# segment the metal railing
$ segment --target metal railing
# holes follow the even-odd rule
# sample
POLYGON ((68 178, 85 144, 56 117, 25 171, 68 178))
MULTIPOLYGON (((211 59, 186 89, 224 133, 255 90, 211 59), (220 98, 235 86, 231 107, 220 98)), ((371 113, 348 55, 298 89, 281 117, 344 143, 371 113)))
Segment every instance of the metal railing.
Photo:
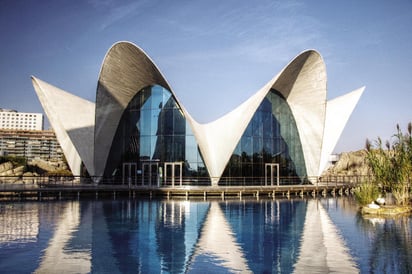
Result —
MULTIPOLYGON (((104 188, 104 186, 115 185, 123 188, 156 187, 172 187, 172 182, 166 181, 162 181, 150 184, 143 181, 130 181, 127 183, 121 178, 91 177, 65 176, 0 176, 0 191, 27 190, 34 190, 40 188, 52 187, 71 188, 104 188)), ((367 182, 371 181, 372 177, 368 175, 355 175, 351 176, 337 176, 315 177, 279 177, 279 186, 296 185, 313 185, 321 187, 329 187, 347 185, 353 187, 363 182, 367 182)), ((265 177, 221 177, 217 186, 225 187, 236 186, 249 186, 264 187, 277 186, 276 183, 265 182, 265 177)), ((181 186, 211 186, 211 178, 207 177, 183 177, 181 186)), ((175 183, 174 187, 180 187, 180 184, 175 183)))

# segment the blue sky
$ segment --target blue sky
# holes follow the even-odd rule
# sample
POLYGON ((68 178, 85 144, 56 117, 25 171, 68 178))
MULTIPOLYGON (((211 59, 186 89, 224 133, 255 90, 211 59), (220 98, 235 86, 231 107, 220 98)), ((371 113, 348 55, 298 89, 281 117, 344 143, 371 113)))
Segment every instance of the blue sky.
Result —
POLYGON ((379 136, 386 140, 394 133, 397 122, 404 128, 412 119, 412 0, 383 1, 379 0, 315 1, 246 1, 242 0, 172 1, 58 0, 54 1, 16 0, 0 0, 0 107, 14 109, 24 112, 43 112, 30 81, 31 75, 94 102, 98 76, 103 59, 110 46, 118 41, 125 40, 133 42, 143 48, 164 74, 180 101, 198 122, 210 122, 236 107, 263 86, 297 55, 305 49, 316 49, 321 53, 326 64, 328 79, 328 100, 363 86, 367 87, 347 125, 335 150, 339 152, 363 149, 366 138, 375 139, 379 136))

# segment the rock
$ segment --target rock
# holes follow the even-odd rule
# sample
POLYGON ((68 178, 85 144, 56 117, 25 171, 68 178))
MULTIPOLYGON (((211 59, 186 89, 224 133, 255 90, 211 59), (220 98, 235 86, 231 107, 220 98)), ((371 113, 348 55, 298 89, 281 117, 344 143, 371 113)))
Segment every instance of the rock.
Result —
POLYGON ((25 172, 24 174, 23 172, 23 177, 32 177, 37 176, 33 174, 35 173, 30 172, 25 172))
POLYGON ((25 172, 23 175, 22 179, 24 183, 29 184, 33 184, 37 182, 36 174, 31 172, 25 172))
POLYGON ((7 171, 13 168, 13 164, 10 162, 6 162, 1 164, 0 165, 0 174, 2 174, 2 173, 7 171))
POLYGON ((18 176, 24 175, 23 174, 24 170, 24 166, 20 166, 15 168, 11 171, 13 171, 13 175, 18 176))
POLYGON ((7 172, 3 172, 4 176, 12 176, 14 174, 12 169, 9 170, 5 171, 7 172))
POLYGON ((33 159, 29 164, 33 166, 35 166, 47 172, 53 172, 57 170, 57 168, 52 165, 48 162, 44 160, 38 159, 33 159))
POLYGON ((341 176, 364 175, 368 175, 369 172, 369 168, 366 161, 366 155, 367 155, 365 150, 358 150, 360 151, 349 152, 345 152, 340 154, 339 160, 322 174, 323 177, 328 176, 337 176, 335 175, 341 176))

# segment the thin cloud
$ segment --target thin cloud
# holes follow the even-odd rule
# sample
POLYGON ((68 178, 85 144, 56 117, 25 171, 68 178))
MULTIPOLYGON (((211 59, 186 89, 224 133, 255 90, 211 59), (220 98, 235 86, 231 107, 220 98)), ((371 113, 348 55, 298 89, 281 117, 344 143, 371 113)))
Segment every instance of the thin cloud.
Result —
POLYGON ((265 63, 286 62, 303 50, 325 42, 323 38, 321 24, 317 19, 304 14, 302 10, 302 3, 296 2, 285 4, 278 2, 274 2, 267 5, 254 6, 245 14, 245 7, 236 7, 232 9, 225 7, 216 7, 216 19, 211 23, 204 26, 202 20, 196 21, 189 25, 181 20, 162 17, 161 21, 166 19, 168 24, 173 24, 173 28, 179 31, 179 39, 196 43, 206 40, 210 41, 207 48, 194 48, 189 52, 182 52, 179 56, 171 57, 174 61, 180 59, 206 60, 212 58, 242 57, 254 62, 265 63))
POLYGON ((88 3, 94 8, 98 11, 102 12, 102 19, 104 19, 100 26, 100 31, 102 31, 129 17, 139 15, 144 6, 150 2, 146 1, 132 1, 128 3, 123 4, 118 1, 112 0, 102 0, 104 1, 96 0, 89 0, 88 3))

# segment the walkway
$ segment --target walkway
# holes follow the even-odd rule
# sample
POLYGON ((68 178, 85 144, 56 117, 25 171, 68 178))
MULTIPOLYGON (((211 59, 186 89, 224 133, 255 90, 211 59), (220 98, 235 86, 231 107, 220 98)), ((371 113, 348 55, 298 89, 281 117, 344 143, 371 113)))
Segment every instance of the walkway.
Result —
POLYGON ((354 185, 349 183, 325 183, 314 185, 291 185, 269 186, 173 186, 138 186, 122 184, 112 185, 103 185, 83 184, 71 182, 64 183, 42 184, 43 185, 31 184, 5 184, 7 183, 0 184, 0 197, 9 198, 17 197, 18 198, 37 198, 39 199, 47 197, 73 197, 88 196, 92 195, 97 197, 102 196, 127 196, 131 197, 140 196, 154 197, 152 196, 175 197, 202 197, 205 199, 209 197, 220 197, 223 199, 227 197, 237 197, 241 198, 246 196, 259 198, 260 197, 267 197, 284 196, 288 197, 309 195, 313 196, 330 194, 334 195, 336 194, 343 195, 343 192, 347 194, 353 189, 354 185))

